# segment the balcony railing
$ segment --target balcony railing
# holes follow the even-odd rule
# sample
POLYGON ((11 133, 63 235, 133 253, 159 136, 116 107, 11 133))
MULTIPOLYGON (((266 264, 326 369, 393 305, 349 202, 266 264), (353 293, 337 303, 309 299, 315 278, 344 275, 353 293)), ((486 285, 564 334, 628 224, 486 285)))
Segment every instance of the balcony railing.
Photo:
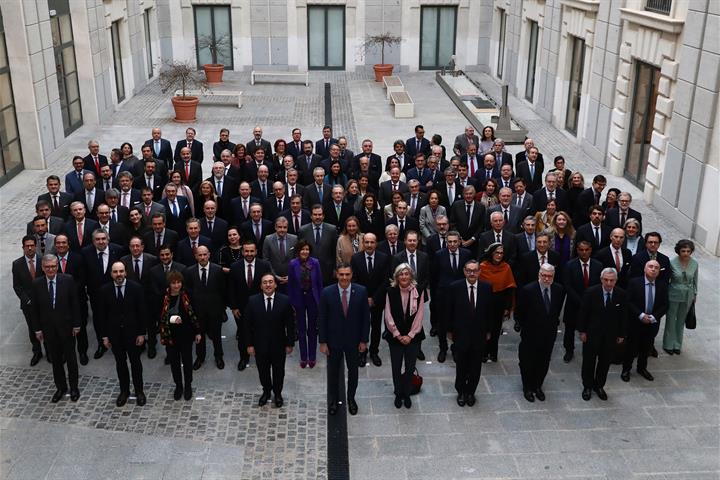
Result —
POLYGON ((645 5, 645 10, 656 13, 666 15, 670 15, 671 12, 672 0, 646 0, 645 5))

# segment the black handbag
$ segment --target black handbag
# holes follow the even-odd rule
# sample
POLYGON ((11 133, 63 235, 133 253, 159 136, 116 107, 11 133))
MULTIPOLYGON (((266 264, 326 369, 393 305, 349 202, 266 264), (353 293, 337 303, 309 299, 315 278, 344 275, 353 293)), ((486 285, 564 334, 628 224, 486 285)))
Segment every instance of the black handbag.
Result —
POLYGON ((695 303, 693 302, 686 316, 685 321, 685 327, 688 329, 696 329, 696 322, 695 303))

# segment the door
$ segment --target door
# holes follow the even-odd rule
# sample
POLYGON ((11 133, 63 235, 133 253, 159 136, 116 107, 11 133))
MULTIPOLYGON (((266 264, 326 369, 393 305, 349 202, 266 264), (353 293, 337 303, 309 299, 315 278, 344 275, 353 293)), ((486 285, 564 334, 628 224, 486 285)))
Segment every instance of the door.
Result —
POLYGON ((206 64, 223 64, 225 70, 233 70, 231 14, 230 6, 194 6, 195 24, 196 56, 198 68, 206 64), (216 58, 213 58, 213 51, 216 51, 216 58))
POLYGON ((646 169, 648 164, 649 150, 651 140, 660 73, 660 69, 645 63, 636 61, 632 112, 628 135, 628 144, 624 176, 641 188, 644 186, 646 169))
POLYGON ((0 12, 0 185, 2 185, 23 168, 22 155, 15 109, 14 104, 14 99, 9 68, 2 17, 0 12))
POLYGON ((584 54, 585 47, 584 40, 576 37, 572 37, 572 49, 571 66, 569 86, 565 128, 570 132, 577 136, 577 130, 581 97, 582 82, 583 76, 584 54))
POLYGON ((528 63, 526 80, 525 99, 533 103, 536 67, 538 36, 539 30, 537 22, 531 21, 530 20, 529 25, 530 30, 529 35, 528 63))
POLYGON ((308 6, 308 69, 333 70, 343 70, 345 66, 345 11, 343 6, 308 6))
POLYGON ((455 52, 455 40, 457 8, 453 6, 442 7, 424 6, 421 10, 421 23, 420 28, 421 32, 420 49, 420 69, 438 69, 448 65, 455 52))
POLYGON ((499 9, 500 22, 499 29, 497 68, 496 69, 498 78, 503 78, 504 63, 505 47, 506 25, 506 15, 504 9, 499 9))
POLYGON ((125 99, 125 91, 123 71, 119 29, 119 21, 117 21, 112 23, 111 28, 111 37, 113 60, 114 71, 117 99, 118 104, 125 99))
POLYGON ((151 39, 150 21, 150 17, 151 9, 147 9, 143 14, 143 22, 144 36, 146 59, 146 67, 148 78, 152 78, 154 73, 153 62, 152 44, 151 39))
POLYGON ((49 2, 50 8, 56 10, 56 15, 50 18, 50 22, 60 101, 65 137, 81 126, 83 122, 82 116, 80 94, 70 13, 67 1, 49 2))

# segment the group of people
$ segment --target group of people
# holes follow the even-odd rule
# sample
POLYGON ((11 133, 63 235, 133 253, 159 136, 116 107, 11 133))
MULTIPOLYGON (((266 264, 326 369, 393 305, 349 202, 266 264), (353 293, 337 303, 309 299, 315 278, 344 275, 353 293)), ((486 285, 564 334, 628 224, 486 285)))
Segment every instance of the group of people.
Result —
POLYGON ((191 400, 193 373, 204 365, 210 339, 217 369, 225 368, 221 328, 233 318, 241 372, 254 356, 262 389, 259 404, 281 407, 286 358, 298 343, 300 368, 315 368, 318 350, 328 358, 329 414, 337 413, 340 398, 339 371, 344 361, 348 370, 347 409, 357 414, 358 367, 381 366, 380 342, 388 341, 396 408, 411 408, 411 385, 416 359, 424 360, 424 317, 429 313, 430 337, 438 338, 437 362, 445 363, 449 351, 456 364, 457 405, 473 405, 483 362, 498 362, 498 343, 505 321, 512 319, 520 338, 518 354, 525 400, 545 400, 543 387, 560 322, 564 322, 564 362, 572 362, 577 330, 582 346, 582 397, 607 399, 604 385, 616 346, 625 344, 621 378, 627 382, 636 357, 638 375, 653 381, 647 367, 661 320, 665 316, 663 348, 668 355, 681 354, 685 316, 696 300, 698 269, 691 240, 678 241, 673 260, 659 252, 661 233, 642 233, 642 215, 631 207, 631 194, 610 189, 602 200, 607 179, 597 174, 588 188, 581 173, 570 171, 560 156, 546 173, 544 159, 531 138, 514 158, 488 125, 479 138, 471 126, 455 138, 448 159, 440 134, 426 140, 423 125, 416 125, 413 137, 393 143, 393 153, 383 161, 366 138, 357 154, 326 125, 319 140, 303 140, 300 128, 293 129, 289 140, 267 141, 257 126, 249 142, 234 144, 225 128, 212 146, 211 175, 203 180, 204 147, 191 127, 174 148, 156 127, 136 158, 129 142, 104 157, 96 140, 88 142, 89 155, 74 157, 63 184, 59 176, 50 175, 22 241, 23 255, 13 263, 13 285, 28 326, 34 367, 45 354, 53 365, 56 403, 69 391, 71 400, 79 399, 78 366, 89 363, 88 318, 92 318, 96 341, 95 360, 112 349, 120 385, 117 406, 128 403, 131 377, 137 406, 145 404, 141 356, 156 357, 158 336, 173 376, 175 400, 191 400))

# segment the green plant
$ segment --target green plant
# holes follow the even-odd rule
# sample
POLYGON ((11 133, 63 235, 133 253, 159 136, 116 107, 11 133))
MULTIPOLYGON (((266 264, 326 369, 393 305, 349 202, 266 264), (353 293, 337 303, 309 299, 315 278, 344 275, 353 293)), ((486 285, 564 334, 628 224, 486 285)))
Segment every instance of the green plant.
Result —
POLYGON ((206 34, 199 37, 197 43, 197 47, 199 50, 207 48, 210 51, 212 64, 219 64, 218 59, 218 55, 219 51, 227 48, 229 49, 231 45, 231 39, 228 33, 215 37, 215 36, 206 34))
POLYGON ((388 32, 376 35, 367 36, 365 40, 361 45, 365 52, 372 51, 376 51, 379 47, 381 56, 381 64, 385 64, 385 47, 391 47, 399 44, 403 39, 399 36, 393 35, 388 32))
POLYGON ((167 61, 162 64, 158 79, 162 92, 165 93, 169 90, 182 90, 182 98, 186 98, 186 91, 192 89, 198 89, 203 92, 210 89, 204 75, 196 69, 194 65, 186 61, 167 61))

